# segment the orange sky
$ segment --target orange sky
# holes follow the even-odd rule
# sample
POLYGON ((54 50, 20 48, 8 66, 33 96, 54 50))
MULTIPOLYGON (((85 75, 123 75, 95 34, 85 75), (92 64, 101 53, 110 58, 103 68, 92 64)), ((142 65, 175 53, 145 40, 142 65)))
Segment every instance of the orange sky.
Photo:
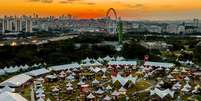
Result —
POLYGON ((42 16, 54 15, 57 16, 64 14, 71 14, 77 16, 81 18, 95 18, 104 16, 107 9, 112 8, 110 7, 115 8, 118 13, 118 15, 125 19, 149 19, 153 20, 176 19, 184 19, 201 18, 201 0, 0 0, 0 12, 1 16, 6 15, 23 15, 21 14, 31 15, 35 12, 42 16))

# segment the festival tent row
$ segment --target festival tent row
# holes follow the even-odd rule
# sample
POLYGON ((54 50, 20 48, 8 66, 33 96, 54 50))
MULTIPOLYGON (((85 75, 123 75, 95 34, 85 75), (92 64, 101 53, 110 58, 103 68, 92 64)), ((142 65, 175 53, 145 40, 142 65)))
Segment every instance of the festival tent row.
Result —
POLYGON ((106 68, 102 68, 96 67, 95 68, 91 67, 89 68, 92 72, 97 73, 101 71, 104 73, 108 70, 106 68))
POLYGON ((98 66, 102 66, 104 64, 102 64, 97 61, 93 62, 89 62, 82 64, 81 63, 81 67, 85 67, 98 66))
POLYGON ((155 95, 155 94, 159 96, 160 98, 164 98, 165 96, 170 95, 173 99, 174 95, 175 92, 170 90, 170 89, 161 90, 157 88, 153 89, 155 90, 150 90, 150 95, 155 95))
POLYGON ((116 58, 114 57, 107 56, 103 58, 103 60, 108 61, 116 61, 114 60, 118 61, 122 61, 126 58, 118 56, 116 58))
POLYGON ((0 94, 0 101, 29 101, 17 93, 5 92, 4 92, 0 94))
POLYGON ((27 64, 23 66, 24 65, 16 66, 13 67, 13 66, 2 68, 4 69, 0 69, 0 75, 4 75, 12 73, 19 72, 21 70, 25 71, 26 70, 36 67, 38 67, 42 65, 40 62, 39 64, 35 64, 31 66, 28 66, 27 64))
POLYGON ((115 77, 116 76, 112 76, 112 80, 113 84, 118 81, 123 87, 128 81, 130 81, 134 84, 135 84, 138 78, 139 77, 134 77, 131 75, 130 75, 127 77, 123 77, 119 74, 115 77))
POLYGON ((135 61, 111 61, 107 63, 109 64, 107 65, 114 65, 115 66, 119 65, 123 65, 126 66, 124 65, 128 66, 126 65, 135 66, 137 65, 137 62, 135 61))
POLYGON ((87 63, 97 61, 101 63, 105 61, 107 62, 110 61, 122 61, 126 58, 118 56, 116 58, 114 57, 107 56, 103 58, 99 57, 96 61, 96 59, 91 59, 87 57, 86 59, 82 60, 83 63, 87 63))
POLYGON ((50 72, 50 71, 44 68, 40 68, 42 69, 33 70, 26 73, 26 74, 34 77, 46 74, 50 72))
POLYGON ((28 75, 24 74, 20 74, 15 76, 14 76, 6 80, 1 83, 0 82, 0 86, 4 86, 15 87, 19 87, 23 85, 25 83, 32 79, 32 77, 28 75))
POLYGON ((53 66, 49 67, 50 70, 57 71, 68 70, 69 69, 80 68, 80 65, 77 63, 73 63, 71 64, 67 64, 63 65, 53 66))
POLYGON ((170 68, 174 66, 175 65, 171 63, 167 63, 157 62, 146 62, 145 61, 144 66, 150 66, 157 67, 170 68))
POLYGON ((177 61, 182 64, 186 65, 190 64, 188 65, 191 65, 195 64, 191 61, 187 60, 188 61, 177 61))

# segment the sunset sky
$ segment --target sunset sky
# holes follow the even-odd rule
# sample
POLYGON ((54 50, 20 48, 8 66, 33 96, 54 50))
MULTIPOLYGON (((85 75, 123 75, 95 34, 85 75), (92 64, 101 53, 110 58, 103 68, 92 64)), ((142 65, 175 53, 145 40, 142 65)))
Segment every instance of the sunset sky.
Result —
POLYGON ((6 15, 23 15, 21 14, 29 15, 33 15, 33 13, 37 13, 41 16, 47 16, 51 15, 58 16, 64 14, 71 14, 75 16, 77 16, 81 18, 96 18, 105 16, 105 11, 106 13, 107 9, 112 8, 116 9, 118 15, 125 19, 129 19, 160 20, 173 20, 184 19, 201 18, 201 0, 0 0, 0 14, 1 16, 6 15))

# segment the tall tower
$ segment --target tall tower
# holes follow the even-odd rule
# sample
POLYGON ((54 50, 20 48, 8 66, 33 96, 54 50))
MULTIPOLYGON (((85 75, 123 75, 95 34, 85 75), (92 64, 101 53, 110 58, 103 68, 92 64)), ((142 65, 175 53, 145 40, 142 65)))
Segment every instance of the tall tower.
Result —
POLYGON ((122 23, 121 18, 119 18, 118 21, 117 26, 117 30, 118 40, 119 44, 122 44, 123 38, 123 21, 122 23))

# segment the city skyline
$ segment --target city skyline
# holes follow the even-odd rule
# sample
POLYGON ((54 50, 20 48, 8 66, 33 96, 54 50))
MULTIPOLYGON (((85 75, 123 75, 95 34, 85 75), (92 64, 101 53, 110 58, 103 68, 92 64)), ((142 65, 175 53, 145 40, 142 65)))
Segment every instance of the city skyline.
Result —
POLYGON ((111 7, 116 9, 118 13, 118 15, 122 17, 123 19, 134 20, 181 20, 195 18, 201 18, 201 1, 197 0, 170 0, 162 2, 160 1, 162 0, 139 0, 135 1, 131 0, 112 0, 108 1, 96 0, 18 0, 16 3, 16 0, 8 0, 4 1, 0 1, 1 10, 0 8, 1 17, 2 16, 6 15, 8 16, 13 15, 11 16, 18 15, 16 16, 23 15, 33 15, 33 13, 37 13, 41 16, 58 16, 63 14, 65 15, 70 14, 76 16, 80 18, 98 18, 103 17, 105 16, 105 12, 111 7))

